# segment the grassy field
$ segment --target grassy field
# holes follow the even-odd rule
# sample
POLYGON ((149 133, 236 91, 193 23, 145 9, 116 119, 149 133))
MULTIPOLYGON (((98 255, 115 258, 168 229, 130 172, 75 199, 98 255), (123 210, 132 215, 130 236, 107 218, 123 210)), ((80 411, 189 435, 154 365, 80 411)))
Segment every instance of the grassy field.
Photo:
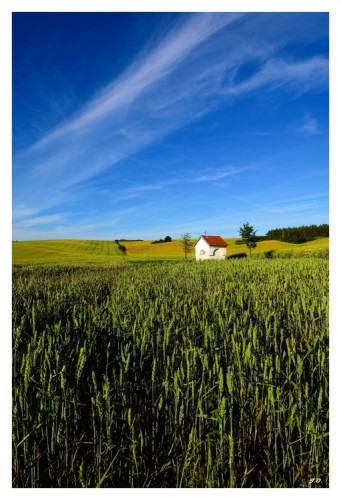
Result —
POLYGON ((59 262, 61 254, 73 259, 80 253, 86 259, 107 259, 107 263, 69 265, 13 264, 13 487, 82 487, 277 488, 328 488, 328 262, 326 258, 259 259, 212 262, 174 261, 122 263, 122 257, 115 255, 117 266, 110 261, 111 245, 84 242, 41 243, 15 244, 25 258, 53 258, 59 262))
MULTIPOLYGON (((17 242, 13 243, 13 263, 70 263, 74 262, 83 263, 93 262, 114 263, 126 260, 175 260, 183 258, 183 250, 180 240, 175 240, 167 243, 153 244, 149 241, 131 241, 121 242, 126 248, 126 256, 119 250, 117 244, 113 241, 87 240, 46 240, 44 241, 37 241, 17 242)), ((314 241, 298 245, 272 240, 257 243, 257 248, 252 251, 253 256, 262 256, 265 251, 274 250, 276 255, 289 255, 290 251, 294 255, 303 255, 304 253, 324 251, 329 248, 329 238, 321 238, 314 241)), ((228 245, 227 256, 244 252, 248 254, 248 250, 245 245, 236 245, 237 238, 224 238, 228 245)), ((188 257, 194 258, 194 249, 188 257)))

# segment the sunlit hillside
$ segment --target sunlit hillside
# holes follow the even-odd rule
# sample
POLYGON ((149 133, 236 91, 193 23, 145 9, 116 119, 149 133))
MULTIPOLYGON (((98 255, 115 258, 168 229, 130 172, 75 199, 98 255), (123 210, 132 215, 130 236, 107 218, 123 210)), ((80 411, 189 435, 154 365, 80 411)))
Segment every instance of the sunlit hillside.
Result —
MULTIPOLYGON (((318 238, 315 240, 300 244, 287 243, 276 240, 266 240, 257 243, 257 247, 252 250, 252 255, 257 255, 273 250, 275 254, 278 254, 292 252, 295 254, 300 254, 304 252, 322 250, 329 248, 329 238, 318 238)), ((249 254, 249 251, 246 245, 237 245, 238 238, 225 238, 225 240, 228 244, 227 252, 227 256, 239 253, 245 253, 249 254)))
POLYGON ((30 262, 34 263, 41 262, 54 262, 58 263, 81 262, 107 262, 121 260, 123 256, 122 252, 118 249, 118 245, 113 241, 89 240, 42 240, 38 241, 14 242, 12 246, 13 250, 12 253, 13 263, 20 262, 30 262))
MULTIPOLYGON (((147 241, 124 241, 120 242, 126 249, 126 254, 119 250, 117 243, 113 241, 89 240, 44 240, 39 241, 13 242, 13 263, 45 263, 73 263, 100 262, 104 263, 143 260, 171 260, 184 258, 182 244, 180 240, 157 244, 152 244, 151 240, 147 241)), ((290 252, 294 255, 301 255, 305 252, 323 250, 329 247, 329 238, 321 238, 310 242, 298 245, 272 240, 259 242, 252 252, 252 256, 259 256, 270 250, 274 250, 275 256, 290 252)), ((250 253, 245 245, 236 245, 237 238, 224 238, 228 245, 227 250, 227 257, 239 253, 250 253)), ((195 240, 193 240, 193 249, 188 258, 194 258, 195 254, 194 249, 195 240)))

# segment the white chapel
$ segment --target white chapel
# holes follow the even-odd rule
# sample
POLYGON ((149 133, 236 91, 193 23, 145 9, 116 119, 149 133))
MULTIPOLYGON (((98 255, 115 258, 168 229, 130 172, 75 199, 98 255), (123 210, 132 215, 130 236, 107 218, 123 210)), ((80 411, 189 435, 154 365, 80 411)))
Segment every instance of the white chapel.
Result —
POLYGON ((218 236, 201 235, 195 245, 196 260, 217 259, 224 259, 226 256, 227 243, 224 241, 222 237, 218 236))

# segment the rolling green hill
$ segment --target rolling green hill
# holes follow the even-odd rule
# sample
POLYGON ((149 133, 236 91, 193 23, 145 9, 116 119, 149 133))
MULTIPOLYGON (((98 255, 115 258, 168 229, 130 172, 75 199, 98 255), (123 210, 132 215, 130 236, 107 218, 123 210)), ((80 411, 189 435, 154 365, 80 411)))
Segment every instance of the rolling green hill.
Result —
POLYGON ((12 246, 12 253, 13 263, 40 262, 66 263, 73 262, 106 262, 122 260, 124 256, 114 241, 88 240, 37 240, 39 241, 15 242, 12 246))
MULTIPOLYGON (((126 256, 119 249, 117 243, 113 241, 91 240, 40 240, 38 241, 14 242, 12 246, 12 253, 13 263, 79 263, 100 262, 104 263, 143 260, 170 260, 183 258, 182 242, 178 240, 159 244, 153 244, 149 241, 128 241, 122 242, 126 249, 126 256)), ((320 238, 313 241, 298 245, 272 240, 259 242, 256 249, 252 251, 252 256, 263 255, 265 251, 274 250, 277 255, 286 254, 291 251, 295 255, 299 256, 308 251, 315 252, 329 248, 329 238, 320 238)), ((227 256, 248 251, 245 245, 236 245, 237 238, 224 238, 228 245, 227 256)), ((193 258, 195 254, 194 249, 189 256, 193 258)))
MULTIPOLYGON (((312 241, 300 244, 287 243, 276 240, 266 240, 257 243, 257 247, 252 250, 252 255, 257 255, 262 254, 266 251, 274 250, 276 255, 277 254, 292 252, 298 256, 304 252, 313 251, 324 250, 329 248, 329 238, 318 238, 312 241)), ((225 238, 225 240, 228 244, 227 252, 227 256, 238 253, 244 252, 248 254, 249 251, 246 245, 236 245, 236 242, 241 238, 225 238)))

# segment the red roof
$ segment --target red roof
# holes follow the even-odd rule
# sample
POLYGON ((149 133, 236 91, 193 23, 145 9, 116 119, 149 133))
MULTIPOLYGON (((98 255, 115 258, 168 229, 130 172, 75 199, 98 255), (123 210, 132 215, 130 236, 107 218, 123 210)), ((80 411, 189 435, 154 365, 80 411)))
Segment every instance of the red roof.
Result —
POLYGON ((227 247, 227 243, 219 236, 214 236, 202 235, 201 237, 211 246, 227 247))

